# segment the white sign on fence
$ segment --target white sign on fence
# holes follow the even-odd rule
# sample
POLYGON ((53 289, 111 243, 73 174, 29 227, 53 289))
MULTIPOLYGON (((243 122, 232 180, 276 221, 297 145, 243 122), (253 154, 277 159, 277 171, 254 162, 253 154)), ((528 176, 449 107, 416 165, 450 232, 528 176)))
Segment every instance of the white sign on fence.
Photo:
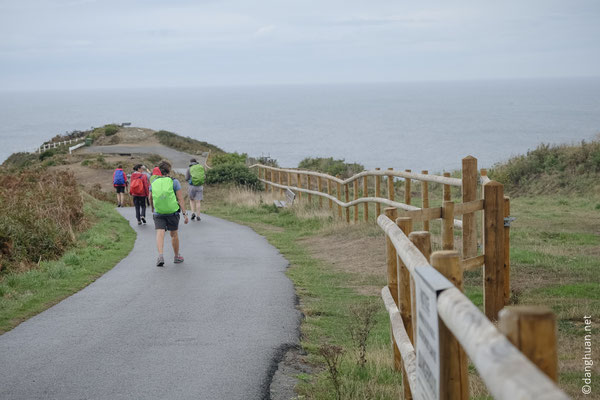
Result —
POLYGON ((431 266, 415 268, 416 309, 417 317, 416 353, 417 363, 417 391, 413 395, 416 400, 440 400, 440 368, 439 345, 439 332, 437 306, 437 295, 442 290, 452 287, 452 283, 431 266))

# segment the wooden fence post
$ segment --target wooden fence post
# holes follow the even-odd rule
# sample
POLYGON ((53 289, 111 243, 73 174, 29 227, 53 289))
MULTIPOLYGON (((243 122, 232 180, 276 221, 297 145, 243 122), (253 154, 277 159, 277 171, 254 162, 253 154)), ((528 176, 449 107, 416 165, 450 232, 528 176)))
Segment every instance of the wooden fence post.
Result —
MULTIPOLYGON (((427 231, 418 231, 410 233, 409 238, 414 245, 418 248, 420 252, 424 255, 428 262, 430 261, 431 251, 431 233, 427 231)), ((416 330, 417 320, 417 316, 415 308, 416 307, 415 290, 414 278, 411 275, 411 288, 410 286, 412 301, 412 318, 413 322, 412 325, 413 329, 412 336, 409 332, 409 336, 414 346, 416 344, 417 336, 416 330)))
MULTIPOLYGON (((477 194, 478 173, 477 164, 477 159, 471 156, 468 156, 462 159, 462 202, 465 203, 476 200, 477 194)), ((462 215, 462 258, 464 259, 477 256, 477 243, 476 220, 474 212, 462 215)))
MULTIPOLYGON (((394 177, 395 176, 390 175, 387 176, 388 190, 388 199, 394 201, 395 199, 394 177)), ((388 168, 389 171, 393 170, 393 168, 388 168)))
MULTIPOLYGON (((310 190, 311 190, 311 175, 308 175, 307 173, 307 189, 310 190)), ((308 193, 308 201, 312 206, 312 194, 308 193)))
MULTIPOLYGON (((336 195, 337 193, 337 198, 341 203, 342 199, 342 194, 341 183, 337 182, 337 190, 336 195)), ((342 206, 338 204, 338 216, 341 220, 342 216, 342 206)), ((339 179, 339 175, 335 176, 339 179)))
POLYGON ((442 209, 442 246, 443 250, 454 250, 454 203, 451 201, 444 201, 442 209))
MULTIPOLYGON (((397 257, 397 277, 398 291, 397 295, 398 301, 398 306, 405 329, 412 343, 414 343, 413 338, 412 296, 411 295, 411 278, 410 273, 402 261, 400 257, 397 257)), ((401 230, 408 236, 411 232, 413 227, 412 219, 408 217, 400 217, 396 219, 396 223, 401 230)), ((403 383, 404 399, 412 399, 408 378, 403 363, 402 365, 403 383)))
MULTIPOLYGON (((410 205, 411 203, 411 179, 409 178, 405 178, 405 204, 410 205)), ((411 171, 410 169, 406 169, 405 172, 410 173, 411 171)))
MULTIPOLYGON (((363 178, 363 197, 369 197, 368 186, 368 176, 365 175, 363 178)), ((368 222, 368 212, 369 214, 368 206, 368 202, 363 203, 363 218, 365 222, 368 222)))
POLYGON ((558 382, 558 367, 556 321, 555 316, 551 310, 545 307, 523 306, 513 306, 504 308, 500 313, 499 318, 498 328, 509 340, 519 350, 554 382, 558 382))
MULTIPOLYGON (((344 183, 345 202, 348 203, 349 201, 349 185, 347 182, 345 185, 344 183)), ((346 206, 345 209, 346 222, 349 223, 350 223, 350 207, 346 206)))
POLYGON ((484 224, 485 228, 484 247, 484 307, 486 316, 493 321, 497 319, 499 311, 503 308, 504 304, 504 223, 504 204, 503 185, 495 181, 491 181, 484 185, 484 224))
MULTIPOLYGON (((298 188, 302 188, 301 173, 297 173, 297 186, 298 188)), ((301 200, 302 198, 302 192, 298 191, 298 199, 301 200)))
MULTIPOLYGON (((422 208, 424 209, 429 208, 429 199, 428 182, 426 181, 422 181, 421 183, 422 191, 421 189, 422 197, 422 208)), ((425 231, 429 231, 430 227, 429 220, 425 220, 424 222, 423 220, 423 230, 425 231)), ((420 173, 426 175, 428 174, 428 170, 424 170, 420 173)))
MULTIPOLYGON (((353 182, 354 200, 357 200, 359 197, 359 183, 357 178, 353 182)), ((359 208, 358 204, 355 204, 354 209, 354 222, 358 224, 359 219, 359 215, 358 214, 359 208)))
MULTIPOLYGON (((449 185, 444 184, 443 187, 443 201, 451 201, 451 186, 449 185)), ((445 177, 450 177, 450 173, 448 172, 444 172, 443 175, 445 177)))
MULTIPOLYGON (((469 395, 467 363, 467 358, 466 354, 452 333, 440 318, 438 320, 439 325, 440 363, 440 399, 446 399, 451 400, 462 399, 467 400, 469 395)), ((457 251, 438 251, 431 254, 431 263, 436 269, 462 291, 463 276, 459 261, 459 256, 457 251)))
MULTIPOLYGON (((381 196, 381 176, 377 175, 375 177, 375 197, 380 198, 381 196)), ((381 213, 381 205, 380 203, 376 203, 376 214, 375 218, 377 219, 381 213)), ((376 168, 377 171, 381 170, 379 169, 381 168, 376 168)))
MULTIPOLYGON (((398 291, 397 266, 397 254, 394 245, 386 234, 386 251, 387 273, 387 277, 388 287, 396 305, 398 305, 398 291)), ((394 359, 394 368, 397 370, 401 370, 401 355, 392 335, 392 339, 394 359)), ((397 208, 389 207, 384 209, 385 215, 393 221, 395 221, 397 217, 397 208)))
MULTIPOLYGON (((327 192, 331 197, 331 179, 327 178, 327 192)), ((329 208, 330 210, 333 209, 333 200, 329 199, 328 200, 329 208)))
MULTIPOLYGON (((504 225, 504 305, 510 304, 509 303, 511 295, 510 274, 510 220, 509 223, 504 225)), ((510 215, 510 198, 506 196, 504 198, 504 218, 508 218, 510 215)))
MULTIPOLYGON (((279 185, 283 185, 283 171, 279 171, 278 174, 278 181, 279 185)), ((284 196, 283 195, 284 193, 284 189, 282 188, 279 189, 280 195, 284 196)))
MULTIPOLYGON (((318 190, 321 194, 322 191, 322 177, 320 176, 317 177, 317 182, 318 190)), ((319 207, 322 208, 323 206, 323 197, 321 196, 319 196, 319 207)))

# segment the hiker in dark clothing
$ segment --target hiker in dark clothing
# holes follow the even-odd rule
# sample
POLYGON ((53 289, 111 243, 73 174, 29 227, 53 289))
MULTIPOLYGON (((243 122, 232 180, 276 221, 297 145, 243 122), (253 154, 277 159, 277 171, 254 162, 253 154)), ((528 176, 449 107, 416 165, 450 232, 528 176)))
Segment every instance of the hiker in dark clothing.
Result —
POLYGON ((138 225, 146 224, 146 206, 149 194, 149 183, 146 174, 140 171, 142 165, 138 164, 133 167, 134 171, 131 175, 130 189, 130 193, 133 197, 133 201, 135 208, 138 225))
POLYGON ((118 207, 122 207, 124 202, 125 194, 125 189, 128 183, 127 177, 122 168, 120 164, 113 174, 113 186, 115 187, 117 195, 117 201, 118 207))

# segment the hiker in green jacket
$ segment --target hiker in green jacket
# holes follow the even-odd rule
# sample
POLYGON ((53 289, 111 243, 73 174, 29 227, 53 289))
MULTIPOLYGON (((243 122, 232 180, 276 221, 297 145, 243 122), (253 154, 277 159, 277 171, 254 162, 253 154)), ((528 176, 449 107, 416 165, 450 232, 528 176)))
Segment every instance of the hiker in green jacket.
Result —
POLYGON ((172 178, 168 176, 171 170, 171 165, 166 161, 162 161, 159 165, 161 176, 157 177, 152 183, 150 187, 150 202, 152 206, 153 216, 155 225, 157 246, 159 255, 156 264, 157 268, 164 266, 164 240, 165 232, 169 230, 174 254, 174 263, 182 263, 184 259, 179 252, 179 243, 178 228, 181 212, 184 216, 184 223, 188 224, 188 217, 186 211, 180 182, 176 179, 172 178))
POLYGON ((191 217, 192 221, 196 219, 198 222, 201 220, 200 215, 201 200, 203 199, 203 187, 205 179, 205 170, 203 166, 199 164, 195 158, 191 158, 189 167, 186 172, 185 178, 189 185, 188 188, 188 193, 190 201, 190 208, 192 213, 191 217))

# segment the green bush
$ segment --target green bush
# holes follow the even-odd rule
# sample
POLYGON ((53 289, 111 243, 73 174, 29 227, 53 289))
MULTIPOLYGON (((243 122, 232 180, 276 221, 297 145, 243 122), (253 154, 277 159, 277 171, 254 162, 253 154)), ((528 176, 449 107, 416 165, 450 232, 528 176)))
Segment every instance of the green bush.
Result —
POLYGON ((218 154, 212 157, 212 166, 216 166, 224 164, 245 164, 248 157, 246 153, 239 154, 236 152, 232 153, 228 153, 218 154))
POLYGON ((335 160, 331 157, 327 158, 306 158, 299 163, 298 168, 316 171, 328 174, 334 176, 340 175, 343 178, 348 178, 360 172, 364 171, 364 166, 357 163, 346 163, 344 159, 339 160, 335 160))
POLYGON ((261 186, 260 182, 255 174, 251 172, 249 168, 242 164, 221 164, 206 171, 206 183, 211 184, 232 183, 260 190, 261 186))
POLYGON ((45 159, 53 157, 58 152, 54 149, 50 149, 43 152, 39 155, 39 159, 40 161, 44 161, 45 159))
POLYGON ((119 129, 116 125, 110 124, 112 125, 106 125, 104 128, 104 132, 105 136, 111 136, 116 134, 119 130, 119 129))
POLYGON ((191 154, 197 154, 210 151, 215 155, 218 153, 224 153, 224 151, 218 147, 214 145, 188 137, 183 137, 172 132, 161 130, 155 133, 155 135, 158 139, 160 143, 168 147, 191 154))
POLYGON ((14 153, 7 158, 2 165, 6 167, 23 168, 28 166, 34 163, 38 159, 38 155, 30 153, 24 152, 17 152, 19 153, 14 153))

